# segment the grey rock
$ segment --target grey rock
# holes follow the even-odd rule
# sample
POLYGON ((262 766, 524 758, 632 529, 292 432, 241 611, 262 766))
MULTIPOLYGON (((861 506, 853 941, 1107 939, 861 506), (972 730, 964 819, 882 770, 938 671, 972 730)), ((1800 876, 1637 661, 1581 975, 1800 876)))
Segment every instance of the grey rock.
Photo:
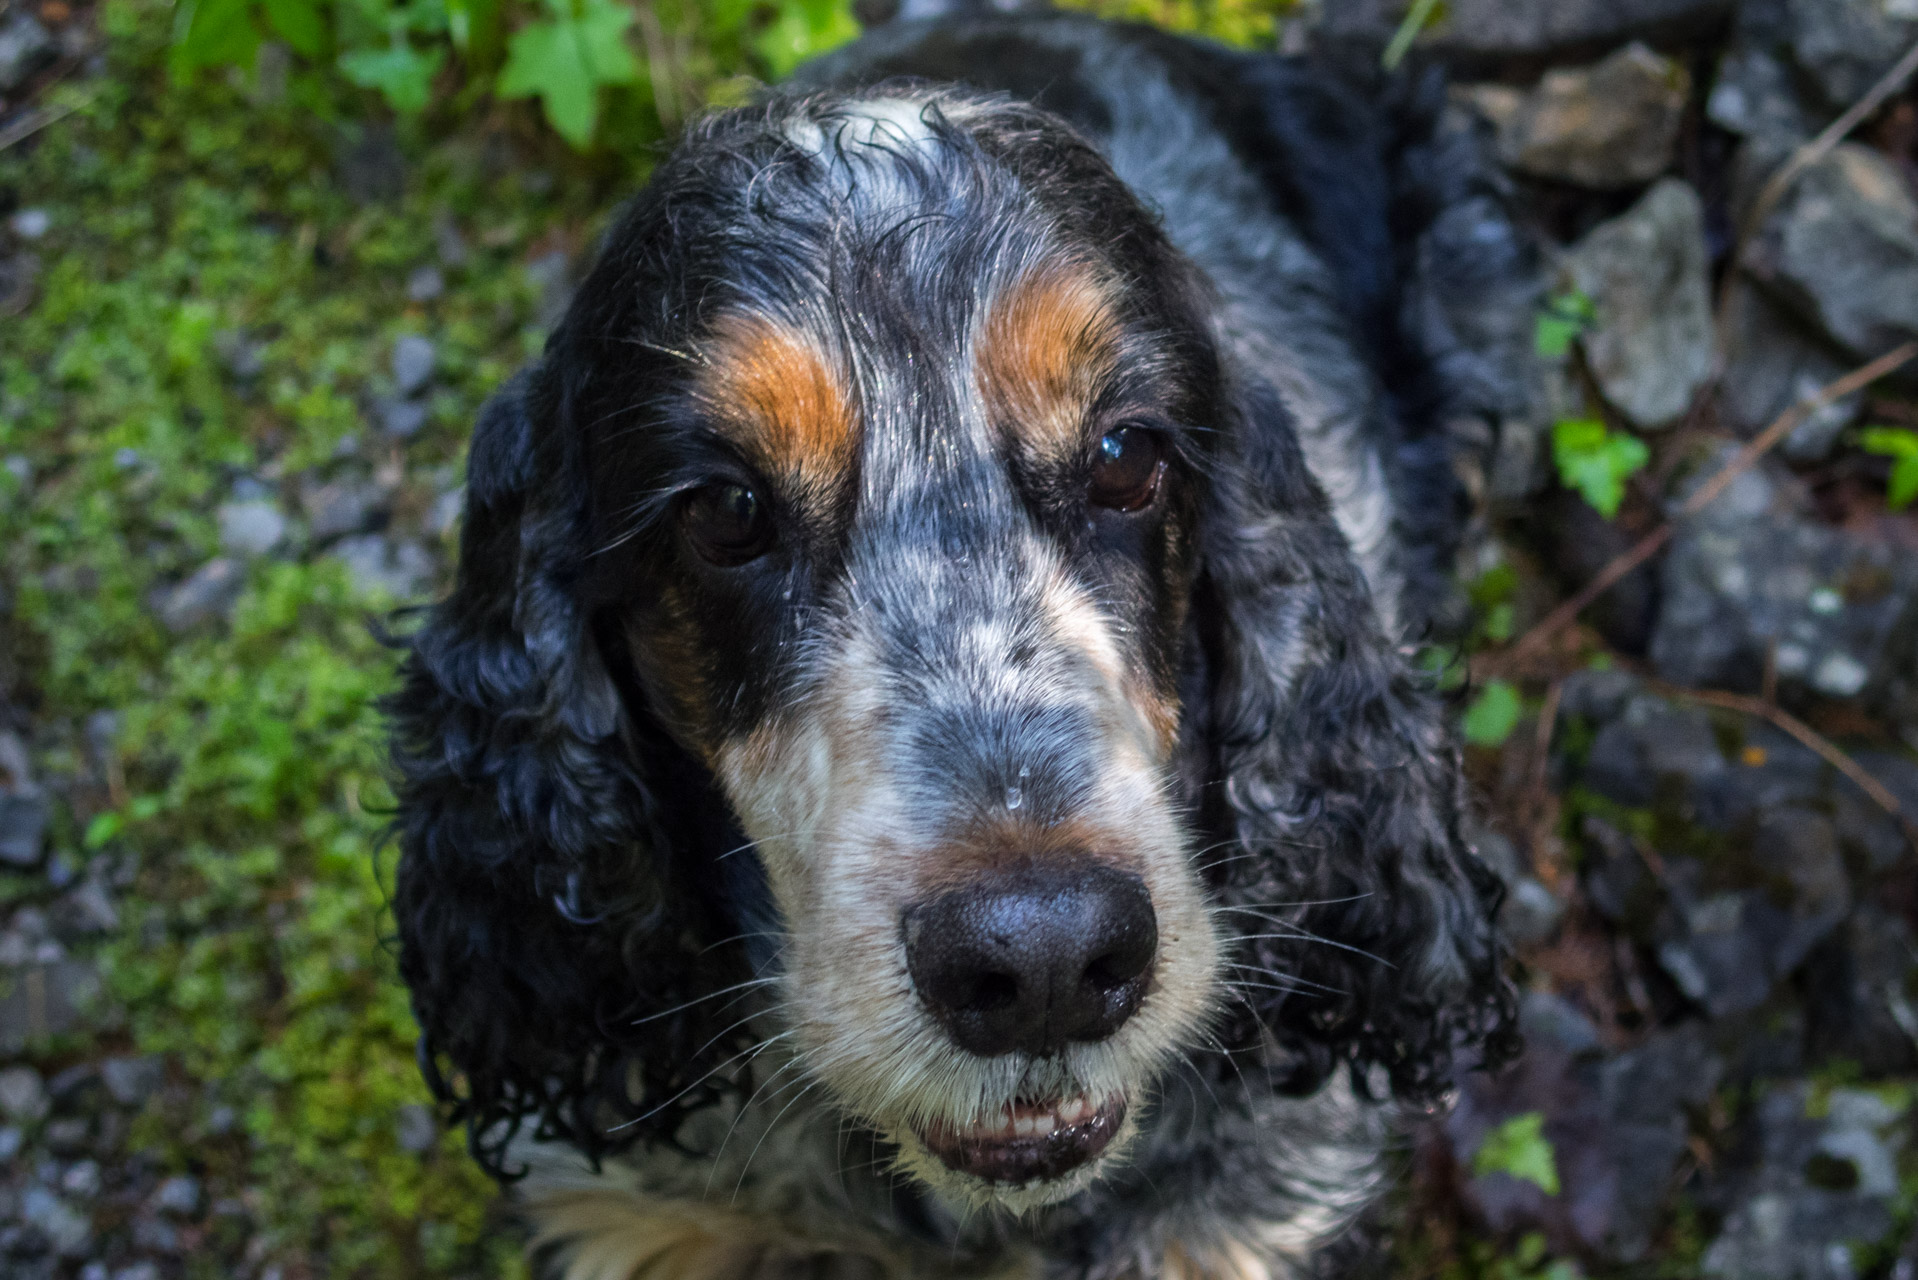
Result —
POLYGON ((1810 138, 1823 122, 1800 100, 1789 64, 1768 50, 1750 42, 1737 41, 1722 56, 1707 104, 1707 116, 1722 128, 1742 136, 1761 136, 1781 146, 1795 145, 1810 138))
POLYGON ((0 1114, 16 1124, 29 1125, 37 1123, 49 1113, 50 1101, 44 1083, 39 1073, 29 1066, 16 1066, 0 1071, 0 1114))
POLYGON ((142 1261, 116 1270, 112 1275, 112 1280, 161 1280, 161 1273, 157 1264, 150 1261, 142 1261))
POLYGON ((0 25, 0 93, 12 93, 30 76, 57 56, 57 49, 51 34, 23 8, 14 8, 0 25))
POLYGON ((0 794, 0 864, 15 868, 30 868, 39 864, 44 850, 45 834, 50 815, 50 806, 47 797, 36 789, 0 794))
POLYGON ((1708 716, 1698 707, 1676 705, 1646 693, 1630 697, 1617 716, 1602 726, 1595 735, 1587 759, 1585 781, 1601 794, 1621 804, 1636 807, 1652 805, 1664 781, 1676 780, 1689 789, 1712 782, 1728 769, 1708 716))
POLYGON ((457 527, 464 510, 466 491, 463 485, 447 490, 437 496, 422 523, 422 531, 429 537, 444 538, 457 527))
POLYGON ((92 1261, 83 1266, 78 1274, 78 1280, 111 1280, 111 1272, 105 1263, 97 1261, 92 1261))
POLYGON ((541 328, 550 330, 558 324, 570 302, 572 293, 571 261, 564 251, 555 249, 528 262, 524 268, 527 279, 537 293, 536 319, 541 328))
POLYGON ((181 1244, 178 1230, 171 1224, 159 1218, 143 1214, 133 1218, 131 1235, 134 1245, 144 1252, 172 1255, 180 1252, 181 1244))
POLYGON ((398 1143, 402 1149, 414 1154, 425 1154, 436 1146, 439 1134, 439 1126, 431 1110, 424 1105, 413 1103, 403 1105, 398 1112, 396 1124, 398 1143))
POLYGON ((100 933, 110 931, 118 927, 120 920, 119 913, 105 887, 98 879, 88 878, 64 896, 60 904, 62 916, 70 928, 82 933, 100 933))
POLYGON ((81 1155, 89 1148, 92 1127, 86 1118, 75 1116, 54 1119, 48 1123, 41 1138, 48 1150, 58 1156, 69 1157, 81 1155))
MULTIPOLYGON (((1655 39, 1707 31, 1719 24, 1732 6, 1728 0, 1453 0, 1445 17, 1420 42, 1434 54, 1459 66, 1495 68, 1511 61, 1532 62, 1595 55, 1634 38, 1655 39)), ((1324 39, 1380 45, 1389 39, 1407 9, 1407 0, 1339 0, 1323 5, 1319 31, 1324 39)))
POLYGON ((326 542, 345 535, 362 532, 375 523, 384 512, 388 495, 374 483, 348 477, 305 490, 302 495, 302 505, 307 517, 312 538, 317 542, 326 542))
POLYGON ((1843 108, 1862 96, 1918 37, 1918 12, 1904 0, 1788 0, 1792 51, 1796 61, 1809 72, 1831 106, 1843 108))
POLYGON ((289 522, 277 503, 267 498, 226 502, 217 511, 221 548, 232 556, 259 556, 267 554, 279 547, 286 537, 289 522))
MULTIPOLYGON (((1874 872, 1890 871, 1899 865, 1909 849, 1905 832, 1899 822, 1859 788, 1847 781, 1836 785, 1832 809, 1841 844, 1863 857, 1867 866, 1874 872)), ((1886 752, 1863 750, 1853 752, 1853 758, 1866 772, 1892 793, 1904 815, 1918 815, 1918 760, 1886 752)))
POLYGON ((15 235, 25 240, 36 240, 44 236, 51 227, 51 217, 44 208, 33 207, 19 210, 12 215, 8 224, 15 235))
MULTIPOLYGON (((1695 687, 1758 689, 1770 651, 1782 687, 1834 698, 1869 697, 1886 688, 1914 653, 1912 633, 1918 617, 1918 564, 1885 546, 1805 518, 1791 479, 1761 465, 1738 476, 1718 499, 1680 527, 1662 569, 1663 599, 1649 654, 1660 675, 1670 682, 1695 687)), ((1699 480, 1718 471, 1731 455, 1729 445, 1701 470, 1699 480)))
MULTIPOLYGON (((1832 353, 1823 339, 1742 279, 1732 286, 1725 338, 1727 360, 1721 405, 1727 418, 1743 435, 1755 435, 1793 405, 1811 400, 1821 388, 1847 372, 1850 364, 1832 353)), ((1815 462, 1827 457, 1845 429, 1855 421, 1863 404, 1862 391, 1818 408, 1788 434, 1779 450, 1794 461, 1815 462)))
POLYGON ((29 1046, 75 1029, 81 1022, 83 1006, 99 991, 99 976, 92 966, 69 958, 42 959, 32 965, 13 972, 0 995, 0 1054, 17 1054, 29 1046))
POLYGON ((33 772, 28 748, 19 735, 9 730, 0 729, 0 790, 16 791, 28 788, 33 784, 33 772))
POLYGON ((152 1204, 157 1211, 174 1217, 191 1218, 198 1213, 202 1200, 202 1188, 198 1179, 188 1175, 174 1175, 164 1180, 154 1194, 152 1204))
POLYGON ((1696 1023, 1656 1033, 1642 1045, 1602 1063, 1598 1072, 1598 1094, 1607 1120, 1606 1141, 1618 1174, 1611 1216, 1608 1253, 1622 1262, 1644 1257, 1661 1214, 1669 1202, 1671 1177, 1687 1146, 1686 1108, 1701 1106, 1710 1096, 1722 1072, 1722 1063, 1711 1051, 1696 1023))
POLYGON ((408 275, 406 293, 411 301, 424 303, 436 300, 444 294, 446 285, 443 273, 436 267, 428 265, 418 268, 408 275))
POLYGON ((1821 1117, 1811 1113, 1809 1085, 1796 1083, 1776 1087, 1762 1097, 1754 1111, 1760 1157, 1716 1241, 1707 1249, 1702 1269, 1707 1276, 1741 1280, 1851 1280, 1860 1270, 1854 1249, 1883 1243, 1895 1226, 1890 1204, 1897 1191, 1896 1159, 1903 1142, 1898 1131, 1901 1112, 1871 1093, 1849 1089, 1832 1089, 1821 1117))
POLYGON ((105 1059, 100 1065, 101 1079, 110 1097, 121 1106, 134 1109, 142 1106, 165 1079, 165 1063, 157 1056, 135 1057, 116 1057, 105 1059))
POLYGON ((1685 413, 1698 389, 1712 376, 1714 347, 1703 208, 1695 192, 1676 178, 1658 182, 1630 211, 1596 228, 1569 253, 1566 265, 1572 283, 1596 303, 1597 325, 1583 340, 1589 363, 1606 399, 1635 424, 1647 429, 1669 426, 1685 413))
POLYGON ((224 330, 214 336, 214 350, 230 378, 239 383, 251 382, 264 372, 269 345, 238 330, 224 330))
POLYGON ((436 253, 443 265, 452 268, 463 266, 470 256, 470 251, 457 222, 449 210, 442 208, 434 214, 432 224, 436 253))
POLYGON ((333 554, 345 563, 356 590, 367 595, 405 600, 419 596, 430 586, 436 570, 431 558, 420 544, 412 542, 394 543, 376 533, 343 539, 334 547, 333 554))
POLYGON ((430 340, 421 336, 408 334, 396 339, 391 358, 391 370, 397 390, 403 396, 410 396, 421 390, 431 381, 437 366, 437 349, 430 340))
POLYGON ((20 1127, 14 1125, 0 1126, 0 1166, 7 1165, 16 1158, 25 1145, 25 1134, 20 1127))
POLYGON ((161 624, 176 634, 187 632, 211 620, 226 616, 245 586, 245 568, 238 560, 222 556, 208 561, 187 578, 161 594, 156 609, 161 624))
POLYGON ((1687 997, 1702 1007, 1713 1017, 1722 1018, 1756 1009, 1769 998, 1776 979, 1768 949, 1773 913, 1757 893, 1718 893, 1694 904, 1684 914, 1681 935, 1660 944, 1656 953, 1659 965, 1687 997))
POLYGON ((1650 181, 1670 168, 1689 89, 1689 77, 1682 66, 1634 42, 1591 67, 1550 71, 1531 92, 1520 95, 1508 111, 1495 105, 1489 114, 1499 115, 1498 150, 1504 164, 1527 174, 1599 189, 1634 187, 1650 181))
POLYGON ((1856 1064, 1871 1077, 1911 1073, 1918 1065, 1918 945, 1909 926, 1897 915, 1871 903, 1862 904, 1814 954, 1806 968, 1808 1035, 1813 1050, 1823 1060, 1842 1059, 1856 1064))
POLYGON ((58 1255, 68 1258, 83 1256, 92 1242, 93 1230, 90 1219, 49 1188, 31 1184, 21 1195, 21 1219, 44 1237, 58 1255))
POLYGON ((101 1168, 97 1161, 85 1159, 74 1163, 61 1175, 60 1189, 67 1194, 82 1199, 89 1199, 98 1193, 102 1184, 101 1168))
POLYGON ((1550 938, 1564 917, 1567 906, 1540 881, 1531 877, 1524 877, 1512 885, 1499 913, 1499 923, 1510 942, 1519 947, 1536 945, 1550 938))
POLYGON ((382 429, 386 434, 399 439, 406 439, 414 435, 426 424, 429 414, 428 407, 420 401, 388 397, 375 400, 375 410, 382 429))
POLYGON ((1859 144, 1842 144, 1803 171, 1763 224, 1742 260, 1751 277, 1857 357, 1870 358, 1918 335, 1918 200, 1896 166, 1878 152, 1859 144))

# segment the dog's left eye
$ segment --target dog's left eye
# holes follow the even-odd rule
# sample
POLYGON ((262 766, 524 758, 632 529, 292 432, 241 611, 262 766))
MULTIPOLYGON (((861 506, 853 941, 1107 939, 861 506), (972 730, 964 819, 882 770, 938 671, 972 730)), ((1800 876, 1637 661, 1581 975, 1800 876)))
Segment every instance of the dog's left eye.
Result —
POLYGON ((1124 425, 1101 436, 1095 451, 1088 496, 1093 505, 1123 512, 1139 510, 1150 504, 1156 494, 1163 472, 1162 447, 1157 433, 1147 428, 1124 425))
POLYGON ((722 566, 737 566, 760 556, 771 546, 772 526, 767 506, 749 486, 731 482, 713 482, 694 490, 684 499, 680 512, 681 527, 701 557, 722 566))

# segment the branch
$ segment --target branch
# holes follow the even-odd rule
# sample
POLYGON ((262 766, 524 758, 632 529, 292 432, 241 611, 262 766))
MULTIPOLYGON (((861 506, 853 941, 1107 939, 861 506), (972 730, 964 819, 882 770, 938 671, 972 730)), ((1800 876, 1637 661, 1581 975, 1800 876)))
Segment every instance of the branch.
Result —
POLYGON ((1692 701, 1766 719, 1816 753, 1851 780, 1875 803, 1896 821, 1912 849, 1918 852, 1918 823, 1904 813, 1899 799, 1843 750, 1784 709, 1754 696, 1714 690, 1697 690, 1667 685, 1661 682, 1648 682, 1655 691, 1667 697, 1692 701))

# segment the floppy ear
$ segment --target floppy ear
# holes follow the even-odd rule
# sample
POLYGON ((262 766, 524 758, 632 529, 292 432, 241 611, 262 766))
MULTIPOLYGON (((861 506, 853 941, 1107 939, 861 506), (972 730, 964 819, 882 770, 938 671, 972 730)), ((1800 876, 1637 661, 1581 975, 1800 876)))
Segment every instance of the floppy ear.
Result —
POLYGON ((693 850, 710 846, 691 829, 711 782, 622 690, 619 668, 594 632, 579 581, 587 556, 588 501, 576 433, 564 429, 567 396, 558 379, 537 368, 514 378, 485 408, 474 434, 457 584, 411 639, 399 689, 388 701, 397 771, 399 862, 395 902, 402 969, 422 1031, 420 1055, 428 1080, 467 1122, 475 1156, 499 1177, 508 1144, 526 1118, 595 1156, 641 1137, 671 1136, 680 1115, 716 1096, 717 1082, 698 1084, 730 1050, 696 1002, 727 981, 723 954, 701 954, 713 936, 693 850), (665 813, 653 798, 668 787, 682 801, 665 813))
POLYGON ((1217 867, 1227 932, 1238 937, 1233 974, 1246 1007, 1296 1056, 1290 1086, 1312 1089, 1342 1061, 1353 1065, 1362 1088, 1367 1067, 1383 1066, 1399 1096, 1426 1101, 1449 1085, 1457 1052, 1472 1046, 1494 1061, 1513 1050, 1513 999, 1492 919, 1501 891, 1497 880, 1460 839, 1457 752, 1434 697, 1382 633, 1363 579, 1305 465, 1284 410, 1270 390, 1256 386, 1240 395, 1242 456, 1220 469, 1196 603, 1209 684, 1206 729, 1214 758, 1208 823, 1234 839, 1217 867))

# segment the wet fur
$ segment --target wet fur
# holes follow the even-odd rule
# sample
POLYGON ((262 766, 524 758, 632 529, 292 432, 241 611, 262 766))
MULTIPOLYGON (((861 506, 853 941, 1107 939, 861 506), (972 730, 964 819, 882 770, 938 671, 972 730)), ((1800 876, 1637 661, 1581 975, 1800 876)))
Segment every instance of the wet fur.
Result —
MULTIPOLYGON (((698 126, 619 221, 541 362, 501 389, 475 428, 458 584, 415 634, 392 710, 401 810, 397 912, 427 1078, 468 1124, 476 1157, 525 1186, 552 1260, 571 1275, 839 1274, 1053 1277, 1264 1277, 1288 1274, 1366 1200, 1395 1105, 1440 1098, 1458 1066, 1509 1052, 1510 999, 1491 922, 1496 882, 1460 840, 1456 750, 1404 647, 1434 616, 1465 501, 1456 476, 1521 398, 1530 262, 1469 136, 1439 130, 1437 86, 1356 86, 1308 66, 1077 17, 900 24, 806 70, 795 88, 698 126), (902 611, 930 636, 982 618, 980 641, 925 666, 925 688, 988 686, 1039 652, 1037 672, 1005 685, 1066 700, 1020 747, 1045 762, 1016 843, 1049 811, 1086 851, 1138 870, 1189 937, 1135 1023, 1050 1071, 1138 1083, 1124 1155, 1085 1184, 983 1206, 883 1117, 956 1115, 1010 1087, 975 1062, 944 1083, 886 1075, 938 1057, 890 947, 891 873, 862 872, 831 812, 864 804, 861 832, 899 833, 902 877, 917 893, 1008 846, 991 825, 924 827, 911 770, 881 736, 897 645, 902 611), (1092 542, 1007 506, 1061 450, 1058 413, 1009 446, 992 414, 1036 387, 1049 401, 1091 394, 1038 351, 1119 349, 1104 377, 1181 423, 1174 504, 1149 546, 1092 542), (790 573, 755 587, 705 589, 672 549, 669 500, 727 445, 693 418, 727 395, 717 340, 749 341, 763 366, 803 365, 813 414, 737 422, 739 448, 782 455, 806 492, 792 503, 790 573), (972 444, 922 510, 906 502, 914 457, 873 453, 924 428, 885 415, 930 396, 972 444), (859 218, 876 227, 936 195, 949 211, 931 230, 858 238, 859 218), (1064 327, 1017 319, 1022 287, 1068 297, 1064 327), (978 527, 926 520, 970 483, 978 527), (908 73, 1014 95, 994 97, 879 83, 908 73), (814 299, 847 297, 860 325, 824 319, 814 299), (872 778, 864 793, 815 794, 820 778, 872 778), (994 548, 1020 536, 955 576, 951 547, 994 548), (979 355, 1010 332, 1030 350, 979 355), (749 254, 717 230, 751 224, 749 254)), ((985 748, 953 757, 956 796, 1011 784, 985 748)))

